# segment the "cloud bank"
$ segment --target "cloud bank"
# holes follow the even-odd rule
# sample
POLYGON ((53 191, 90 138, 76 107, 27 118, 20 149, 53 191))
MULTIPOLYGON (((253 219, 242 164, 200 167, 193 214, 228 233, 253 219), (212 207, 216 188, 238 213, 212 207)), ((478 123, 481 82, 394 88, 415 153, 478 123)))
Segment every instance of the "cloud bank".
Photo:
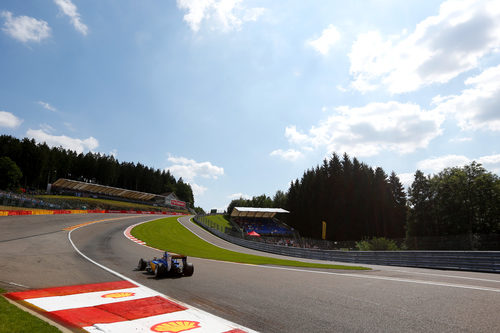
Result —
POLYGON ((463 0, 449 0, 440 5, 439 15, 429 17, 417 24, 413 32, 409 34, 404 32, 397 36, 383 37, 379 31, 372 31, 359 35, 353 45, 349 56, 351 64, 350 72, 353 77, 352 87, 360 91, 366 91, 373 90, 381 86, 386 88, 390 93, 401 93, 415 91, 424 86, 446 83, 460 74, 477 67, 481 58, 493 52, 497 52, 500 46, 500 5, 498 1, 492 0, 477 1, 463 0))
POLYGON ((243 23, 247 22, 256 21, 264 12, 265 8, 248 8, 244 5, 242 0, 177 0, 177 8, 188 12, 184 16, 184 20, 194 32, 199 31, 203 21, 207 24, 210 29, 215 30, 227 31, 240 29, 243 23))
POLYGON ((52 135, 41 129, 37 130, 29 129, 27 132, 27 137, 35 139, 35 141, 41 143, 45 142, 49 147, 58 147, 60 146, 66 149, 74 151, 78 153, 82 153, 85 151, 94 151, 99 145, 98 140, 92 137, 86 139, 82 139, 72 138, 64 135, 58 136, 52 135))
POLYGON ((2 11, 0 15, 6 19, 2 29, 6 34, 15 39, 24 43, 33 42, 39 42, 51 36, 51 29, 46 21, 42 20, 38 20, 32 17, 24 16, 14 16, 10 11, 2 11))

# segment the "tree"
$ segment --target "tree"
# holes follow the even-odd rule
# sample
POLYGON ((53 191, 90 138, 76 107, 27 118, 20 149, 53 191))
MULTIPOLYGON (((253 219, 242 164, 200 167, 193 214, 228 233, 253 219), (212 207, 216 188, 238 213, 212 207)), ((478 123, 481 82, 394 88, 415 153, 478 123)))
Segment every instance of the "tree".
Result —
POLYGON ((500 181, 499 177, 487 171, 478 163, 474 162, 463 167, 447 168, 432 177, 426 177, 419 170, 415 175, 415 179, 409 191, 409 212, 407 224, 407 240, 410 246, 416 246, 417 237, 462 235, 466 241, 468 248, 476 248, 481 246, 480 241, 476 241, 473 236, 479 234, 494 234, 500 232, 500 181))
POLYGON ((351 159, 346 153, 340 159, 337 154, 333 154, 330 160, 324 160, 320 166, 305 171, 301 179, 293 181, 288 192, 287 208, 290 212, 287 223, 297 229, 304 236, 319 238, 321 234, 321 224, 323 220, 328 223, 327 234, 327 240, 356 240, 375 237, 403 237, 406 217, 404 190, 401 194, 398 189, 402 191, 402 186, 395 175, 388 179, 387 175, 382 168, 373 169, 355 158, 351 159))
POLYGON ((0 156, 9 157, 24 172, 20 183, 25 187, 35 189, 45 189, 48 184, 61 177, 86 182, 94 182, 98 184, 157 194, 163 194, 167 192, 176 192, 180 199, 193 204, 194 200, 191 186, 183 182, 179 185, 175 178, 168 172, 153 169, 139 163, 127 162, 119 163, 114 157, 89 152, 85 154, 63 149, 62 147, 51 148, 45 143, 38 144, 32 139, 27 138, 20 140, 7 135, 0 135, 0 156))
POLYGON ((283 191, 279 190, 275 193, 275 194, 272 201, 273 201, 273 207, 278 208, 282 208, 286 207, 287 197, 285 193, 283 191))
POLYGON ((410 209, 407 222, 407 237, 426 236, 432 236, 437 234, 437 231, 435 227, 433 210, 434 206, 432 201, 433 195, 431 191, 431 187, 430 178, 427 177, 418 169, 415 174, 413 182, 409 189, 409 196, 408 200, 410 209))
MULTIPOLYGON (((391 213, 395 215, 393 217, 391 220, 393 223, 397 221, 406 221, 407 209, 407 197, 402 184, 397 176, 393 170, 389 178, 389 184, 392 197, 391 205, 392 205, 391 213)), ((405 232, 403 223, 398 223, 391 225, 391 237, 401 237, 405 232)))
POLYGON ((15 190, 19 188, 20 181, 23 175, 20 169, 14 161, 8 157, 2 156, 0 159, 0 189, 9 190, 15 190))

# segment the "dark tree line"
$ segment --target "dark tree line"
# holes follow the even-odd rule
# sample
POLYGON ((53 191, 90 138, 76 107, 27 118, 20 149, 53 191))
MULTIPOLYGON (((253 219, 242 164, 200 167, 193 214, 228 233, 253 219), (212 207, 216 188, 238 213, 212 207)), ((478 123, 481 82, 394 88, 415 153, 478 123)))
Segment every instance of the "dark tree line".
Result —
POLYGON ((394 172, 389 177, 382 168, 374 169, 354 158, 351 160, 347 154, 343 155, 342 159, 334 153, 329 160, 324 160, 322 165, 306 171, 300 180, 294 180, 289 188, 286 208, 291 212, 288 218, 288 224, 299 230, 302 235, 315 238, 320 238, 322 221, 327 222, 327 228, 326 239, 331 240, 357 240, 365 238, 380 237, 396 238, 404 236, 404 228, 406 217, 406 196, 403 186, 394 172))
POLYGON ((4 135, 0 137, 0 156, 10 158, 18 166, 22 173, 22 177, 19 182, 22 187, 34 190, 46 190, 47 183, 51 183, 60 178, 64 178, 87 182, 93 182, 103 185, 156 194, 161 194, 174 191, 180 199, 193 204, 194 200, 191 186, 183 182, 182 178, 176 180, 174 176, 168 171, 150 168, 140 163, 120 162, 113 157, 90 152, 83 154, 57 147, 51 148, 46 144, 38 144, 33 140, 26 138, 20 140, 11 136, 4 135))
POLYGON ((324 160, 322 165, 306 171, 301 178, 292 182, 287 192, 277 191, 273 198, 263 195, 247 199, 240 198, 232 201, 227 210, 229 214, 235 206, 250 207, 275 207, 289 210, 290 214, 283 215, 279 218, 300 232, 302 236, 320 239, 322 221, 327 221, 327 239, 339 241, 359 240, 373 237, 406 238, 405 246, 410 249, 466 250, 471 249, 498 250, 500 245, 500 177, 486 170, 479 164, 475 162, 463 167, 447 168, 434 176, 424 175, 420 170, 416 171, 414 180, 408 191, 408 198, 400 181, 393 171, 389 177, 381 168, 373 169, 355 158, 351 159, 345 153, 342 159, 334 153, 330 160, 324 160))
MULTIPOLYGON (((447 168, 438 174, 432 176, 425 176, 421 171, 417 170, 414 180, 409 190, 409 209, 407 226, 408 246, 413 247, 422 247, 422 239, 428 237, 466 235, 461 245, 470 248, 492 247, 485 244, 485 239, 479 239, 487 235, 500 234, 500 178, 484 169, 481 165, 474 162, 469 165, 462 167, 447 168)), ((439 244, 424 244, 423 247, 438 247, 439 244)))
POLYGON ((377 237, 401 238, 405 236, 406 206, 406 196, 403 186, 394 172, 389 177, 382 168, 374 169, 345 154, 342 159, 334 153, 330 160, 324 160, 322 165, 304 172, 303 177, 292 182, 287 194, 279 190, 272 199, 264 195, 247 200, 240 198, 231 202, 226 212, 230 213, 235 206, 274 207, 284 208, 291 212, 286 216, 281 216, 286 223, 299 231, 302 236, 316 238, 321 238, 322 220, 327 222, 327 239, 341 241, 377 237))

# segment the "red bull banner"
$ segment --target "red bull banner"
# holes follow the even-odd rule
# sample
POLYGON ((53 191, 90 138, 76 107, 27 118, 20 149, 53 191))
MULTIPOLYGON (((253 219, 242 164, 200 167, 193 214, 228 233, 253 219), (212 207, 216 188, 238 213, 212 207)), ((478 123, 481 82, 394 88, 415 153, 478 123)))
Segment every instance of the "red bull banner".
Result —
POLYGON ((182 207, 186 207, 186 203, 182 201, 176 200, 171 200, 171 205, 182 207))

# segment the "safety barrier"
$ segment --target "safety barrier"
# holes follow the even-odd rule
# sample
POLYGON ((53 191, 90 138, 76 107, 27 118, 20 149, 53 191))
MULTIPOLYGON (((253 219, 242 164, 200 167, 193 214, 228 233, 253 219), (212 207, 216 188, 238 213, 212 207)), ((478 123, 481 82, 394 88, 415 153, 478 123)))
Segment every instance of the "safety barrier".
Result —
POLYGON ((190 215, 186 213, 174 212, 158 212, 146 211, 124 210, 43 210, 0 210, 0 216, 13 216, 36 215, 47 215, 70 214, 77 214, 100 213, 109 213, 116 214, 114 213, 125 214, 131 214, 154 215, 190 215))
POLYGON ((201 226, 210 232, 225 240, 238 245, 256 250, 282 255, 302 258, 333 261, 361 264, 367 264, 412 267, 457 270, 488 272, 500 273, 500 251, 351 251, 329 250, 311 249, 283 246, 248 240, 232 236, 215 229, 209 227, 202 223, 195 217, 195 221, 201 226))

